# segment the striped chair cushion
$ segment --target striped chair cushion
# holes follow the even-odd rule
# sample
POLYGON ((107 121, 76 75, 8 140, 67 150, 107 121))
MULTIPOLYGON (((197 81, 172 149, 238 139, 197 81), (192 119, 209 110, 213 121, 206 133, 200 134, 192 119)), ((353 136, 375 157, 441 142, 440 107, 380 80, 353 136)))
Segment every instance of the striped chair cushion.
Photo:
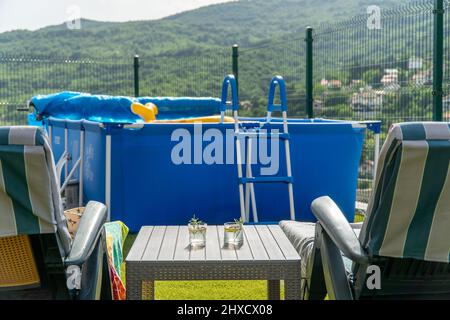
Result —
POLYGON ((409 123, 393 125, 380 154, 380 164, 377 170, 375 181, 375 187, 370 200, 368 210, 368 215, 364 223, 359 239, 371 255, 400 258, 411 258, 421 260, 439 262, 449 262, 450 242, 450 172, 449 168, 450 152, 450 123, 427 123, 409 123))
POLYGON ((66 220, 64 216, 56 176, 55 166, 53 156, 44 130, 38 127, 25 126, 21 127, 0 127, 0 237, 19 235, 25 234, 29 235, 36 234, 56 233, 66 254, 70 248, 70 236, 67 229, 66 220))

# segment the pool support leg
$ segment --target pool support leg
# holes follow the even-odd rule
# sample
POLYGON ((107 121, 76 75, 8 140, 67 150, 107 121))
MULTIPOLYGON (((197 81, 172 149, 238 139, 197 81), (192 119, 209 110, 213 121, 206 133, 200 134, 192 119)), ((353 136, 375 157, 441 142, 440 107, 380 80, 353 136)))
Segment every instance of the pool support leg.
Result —
MULTIPOLYGON (((64 151, 69 157, 68 146, 68 130, 66 127, 64 130, 64 151)), ((65 166, 65 171, 64 175, 66 181, 67 178, 69 173, 68 170, 68 160, 67 158, 67 162, 65 166)))
POLYGON ((84 172, 83 173, 84 165, 84 152, 85 136, 85 132, 82 128, 82 130, 80 130, 80 157, 79 178, 79 206, 82 207, 83 205, 83 200, 84 185, 83 187, 84 180, 83 176, 84 172))
POLYGON ((106 138, 106 144, 105 165, 105 204, 107 208, 108 212, 107 217, 107 221, 110 221, 111 213, 111 135, 107 133, 106 138))

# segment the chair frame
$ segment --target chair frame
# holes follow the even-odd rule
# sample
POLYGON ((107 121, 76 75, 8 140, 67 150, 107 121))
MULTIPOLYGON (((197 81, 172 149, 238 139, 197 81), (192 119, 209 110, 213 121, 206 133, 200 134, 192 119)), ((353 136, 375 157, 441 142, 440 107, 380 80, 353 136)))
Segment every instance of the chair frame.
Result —
POLYGON ((370 256, 363 250, 359 241, 345 217, 334 202, 328 197, 322 197, 313 202, 312 209, 318 220, 316 226, 314 247, 308 261, 307 278, 302 289, 303 299, 322 300, 328 295, 329 300, 382 299, 450 299, 450 264, 424 261, 412 259, 405 259, 376 256, 370 256), (368 289, 367 284, 368 275, 367 268, 373 265, 378 266, 381 272, 380 277, 381 289, 368 289), (352 274, 346 271, 342 253, 353 262, 352 274))

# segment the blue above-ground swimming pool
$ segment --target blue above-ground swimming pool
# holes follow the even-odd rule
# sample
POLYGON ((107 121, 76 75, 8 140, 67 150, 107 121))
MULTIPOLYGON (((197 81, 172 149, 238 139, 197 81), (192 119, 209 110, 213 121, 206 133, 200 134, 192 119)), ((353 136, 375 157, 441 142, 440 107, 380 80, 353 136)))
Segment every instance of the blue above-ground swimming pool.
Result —
MULTIPOLYGON (((204 136, 204 132, 224 133, 228 130, 233 130, 234 123, 210 123, 202 125, 201 130, 194 124, 169 123, 129 125, 123 123, 90 121, 81 119, 65 121, 63 112, 57 117, 47 117, 43 121, 51 137, 51 141, 56 161, 63 154, 67 140, 67 151, 71 156, 68 171, 74 166, 82 151, 82 167, 73 175, 78 179, 81 170, 83 201, 96 200, 106 203, 109 207, 111 220, 122 220, 134 233, 144 225, 184 225, 194 214, 209 224, 220 224, 240 217, 237 168, 236 164, 206 164, 203 159, 196 159, 191 155, 191 164, 178 164, 173 162, 172 152, 180 141, 173 138, 174 132, 189 132, 192 138, 190 144, 192 150, 200 147, 204 151, 211 142, 204 136)), ((311 202, 319 196, 328 195, 334 199, 351 222, 354 217, 358 169, 364 141, 366 126, 351 122, 340 121, 289 119, 291 157, 294 182, 294 195, 297 220, 315 221, 310 209, 311 202)), ((289 218, 288 188, 284 185, 255 185, 256 200, 260 221, 277 221, 289 218)), ((280 143, 280 175, 286 171, 284 149, 280 143)), ((247 119, 243 126, 259 126, 265 119, 247 119)), ((268 130, 281 129, 282 124, 276 122, 264 125, 268 130)), ((254 166, 253 173, 258 175, 260 164, 254 166)), ((222 149, 215 152, 226 154, 226 142, 222 149)), ((211 109, 215 108, 217 101, 211 99, 211 109)), ((176 116, 186 117, 179 109, 176 116)), ((217 115, 218 109, 208 113, 217 115)), ((173 118, 167 110, 166 118, 173 118)))

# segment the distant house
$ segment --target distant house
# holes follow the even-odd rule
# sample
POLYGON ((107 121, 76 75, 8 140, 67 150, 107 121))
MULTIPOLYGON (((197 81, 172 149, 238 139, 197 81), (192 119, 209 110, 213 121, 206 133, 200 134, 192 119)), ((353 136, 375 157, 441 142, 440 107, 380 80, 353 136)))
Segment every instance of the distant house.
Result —
POLYGON ((381 80, 381 82, 384 86, 388 86, 393 84, 397 84, 398 83, 399 73, 398 69, 385 69, 384 74, 381 80))
POLYGON ((444 121, 450 121, 450 111, 446 111, 448 112, 444 112, 443 117, 444 121))
POLYGON ((395 91, 400 89, 399 80, 399 70, 397 69, 384 69, 384 74, 380 82, 384 86, 384 90, 387 91, 395 91))
POLYGON ((334 89, 340 89, 342 86, 342 82, 339 80, 331 80, 329 83, 328 87, 334 89))
POLYGON ((448 95, 443 97, 443 110, 445 114, 449 115, 450 113, 450 95, 448 95))
POLYGON ((332 80, 322 79, 321 82, 321 86, 325 87, 329 89, 338 89, 342 88, 342 81, 338 80, 332 80))
POLYGON ((384 72, 385 75, 397 76, 397 78, 399 74, 399 70, 397 69, 385 69, 384 72))
POLYGON ((244 110, 251 110, 253 107, 253 105, 251 101, 249 100, 245 100, 241 102, 240 103, 240 108, 244 110))
POLYGON ((401 87, 399 83, 390 83, 392 84, 388 84, 384 86, 384 92, 388 92, 397 91, 401 89, 401 87))
POLYGON ((388 86, 389 85, 398 83, 398 76, 392 75, 384 75, 381 80, 381 82, 384 86, 388 86))
POLYGON ((354 93, 351 100, 352 107, 354 111, 359 112, 371 112, 381 111, 383 104, 383 100, 385 92, 381 90, 375 90, 370 87, 361 88, 358 93, 354 93))
POLYGON ((408 64, 408 68, 410 71, 419 70, 423 68, 423 59, 418 57, 410 57, 409 60, 408 64))
POLYGON ((352 81, 351 79, 350 86, 350 87, 354 87, 353 88, 362 86, 363 82, 363 80, 357 79, 353 79, 352 81))
POLYGON ((365 160, 361 162, 359 168, 359 176, 360 178, 369 179, 373 179, 374 167, 375 165, 373 160, 365 160))
POLYGON ((433 80, 432 72, 428 70, 426 71, 421 71, 415 74, 412 78, 412 82, 417 86, 421 86, 428 85, 432 84, 433 80))

